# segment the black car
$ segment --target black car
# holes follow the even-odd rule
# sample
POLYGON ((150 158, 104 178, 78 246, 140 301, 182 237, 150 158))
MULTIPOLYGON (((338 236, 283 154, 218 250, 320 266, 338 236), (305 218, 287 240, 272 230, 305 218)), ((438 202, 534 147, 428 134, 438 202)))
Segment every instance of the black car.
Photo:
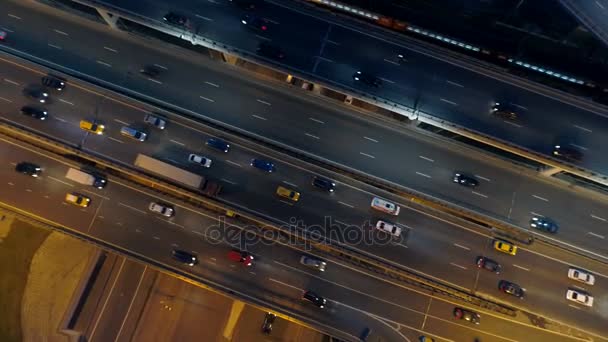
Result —
POLYGON ((332 181, 329 179, 317 176, 315 176, 312 181, 312 185, 320 189, 324 190, 328 192, 334 192, 336 184, 332 181))
POLYGON ((20 173, 28 175, 33 177, 37 177, 41 174, 42 170, 40 166, 33 163, 27 162, 21 162, 16 165, 15 170, 20 173))
POLYGON ((47 111, 40 108, 35 107, 31 106, 23 106, 20 111, 23 115, 31 116, 32 117, 40 120, 44 120, 48 117, 48 113, 47 111))
POLYGON ((140 69, 140 73, 151 78, 155 78, 161 73, 161 69, 159 67, 152 65, 147 65, 140 69))
POLYGON ((265 316, 262 326, 262 332, 265 334, 270 334, 272 331, 273 324, 276 319, 276 315, 272 313, 268 312, 265 316))
POLYGON ((382 85, 382 81, 377 77, 369 73, 361 71, 358 71, 353 74, 353 79, 366 85, 372 87, 379 87, 382 85))
POLYGON ((561 145, 555 145, 553 151, 553 155, 561 159, 568 161, 577 162, 581 160, 583 156, 582 152, 576 149, 561 145))
POLYGON ((499 274, 502 268, 500 264, 492 259, 482 256, 478 256, 476 260, 476 265, 477 263, 478 268, 482 268, 495 273, 499 274))
POLYGON ((539 230, 554 234, 558 231, 558 225, 552 220, 546 217, 542 217, 534 216, 530 221, 530 226, 539 230))
POLYGON ((252 159, 250 165, 261 170, 265 171, 269 173, 273 172, 276 169, 273 163, 270 161, 259 159, 252 159))
POLYGON ((246 10, 254 10, 257 6, 257 1, 253 0, 228 0, 232 3, 236 5, 236 6, 246 10))
POLYGON ((491 110, 492 114, 500 118, 512 121, 516 121, 518 119, 518 115, 516 111, 511 107, 497 102, 492 106, 491 110))
POLYGON ((480 324, 480 315, 477 313, 473 311, 463 308, 459 307, 455 307, 453 311, 453 316, 458 319, 462 319, 474 324, 480 324))
POLYGON ((221 151, 225 153, 229 152, 230 145, 226 142, 220 139, 216 138, 211 138, 207 140, 206 145, 213 148, 221 151))
POLYGON ((269 21, 256 15, 252 13, 245 13, 241 19, 241 23, 249 28, 253 30, 258 31, 264 32, 268 30, 269 26, 269 21))
POLYGON ((45 103, 47 102, 49 98, 49 94, 45 91, 41 89, 30 89, 28 90, 24 90, 24 95, 29 98, 41 103, 45 103))
POLYGON ((170 24, 174 26, 185 28, 189 28, 190 27, 190 23, 189 19, 185 16, 172 12, 168 12, 163 18, 163 20, 170 24))
POLYGON ((525 292, 523 288, 516 284, 506 280, 500 280, 498 284, 498 288, 503 292, 521 299, 523 299, 524 295, 525 292))
POLYGON ((327 301, 326 299, 309 290, 309 291, 304 292, 303 296, 302 297, 303 299, 310 302, 316 306, 320 308, 324 308, 325 304, 326 306, 327 301))
POLYGON ((177 250, 177 249, 172 251, 172 257, 176 260, 180 262, 189 266, 193 266, 197 264, 199 262, 198 261, 197 257, 193 254, 182 250, 177 250))
POLYGON ((257 51, 257 53, 261 56, 273 59, 282 59, 286 56, 285 55, 281 49, 281 48, 277 46, 267 42, 263 42, 258 46, 257 51))
POLYGON ((473 177, 460 173, 455 173, 453 177, 453 182, 468 187, 475 187, 479 185, 479 183, 477 179, 473 177))
POLYGON ((56 76, 50 75, 42 77, 41 81, 43 85, 56 90, 60 91, 64 89, 66 84, 64 79, 61 78, 56 76))

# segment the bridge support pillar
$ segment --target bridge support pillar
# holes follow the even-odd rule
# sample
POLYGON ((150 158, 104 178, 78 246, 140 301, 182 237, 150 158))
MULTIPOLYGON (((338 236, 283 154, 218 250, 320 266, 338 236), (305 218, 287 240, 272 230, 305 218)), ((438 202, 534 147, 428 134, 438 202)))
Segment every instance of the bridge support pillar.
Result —
POLYGON ((116 23, 119 18, 120 17, 116 15, 99 8, 95 8, 101 16, 105 21, 112 29, 116 29, 118 28, 116 24, 116 23))

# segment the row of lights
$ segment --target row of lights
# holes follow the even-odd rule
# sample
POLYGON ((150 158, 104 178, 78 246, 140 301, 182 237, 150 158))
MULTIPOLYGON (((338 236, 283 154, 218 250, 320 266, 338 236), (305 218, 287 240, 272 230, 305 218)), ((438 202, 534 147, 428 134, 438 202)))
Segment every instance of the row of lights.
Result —
POLYGON ((512 59, 508 59, 508 61, 522 67, 526 68, 543 73, 550 76, 581 85, 585 84, 584 81, 567 76, 554 71, 548 70, 544 68, 521 61, 512 59))
POLYGON ((377 15, 370 12, 363 11, 363 10, 352 7, 342 4, 338 2, 325 0, 311 0, 311 1, 326 5, 335 8, 348 12, 361 16, 365 18, 375 20, 379 20, 380 16, 377 15))

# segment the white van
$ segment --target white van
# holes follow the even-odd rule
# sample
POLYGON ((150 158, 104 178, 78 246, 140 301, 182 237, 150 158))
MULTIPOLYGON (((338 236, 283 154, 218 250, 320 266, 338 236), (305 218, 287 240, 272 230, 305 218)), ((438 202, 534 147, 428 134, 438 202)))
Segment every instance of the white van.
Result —
POLYGON ((391 215, 398 215, 400 211, 400 207, 393 203, 377 197, 374 197, 371 203, 371 207, 374 209, 387 213, 391 215))

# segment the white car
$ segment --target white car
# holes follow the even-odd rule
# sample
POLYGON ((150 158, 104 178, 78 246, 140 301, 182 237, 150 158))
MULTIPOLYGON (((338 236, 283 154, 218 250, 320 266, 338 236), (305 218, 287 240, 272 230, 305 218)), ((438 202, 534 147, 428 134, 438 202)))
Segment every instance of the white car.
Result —
POLYGON ((149 205, 149 210, 155 213, 157 213, 163 216, 167 217, 171 217, 175 214, 174 209, 166 205, 161 204, 156 202, 151 202, 149 205))
POLYGON ((379 220, 376 225, 375 228, 388 233, 392 235, 397 237, 400 236, 402 229, 394 224, 379 220))
POLYGON ((593 285, 595 281, 595 276, 590 273, 586 271, 574 268, 569 268, 568 273, 568 278, 590 285, 593 285))
POLYGON ((592 307, 594 298, 589 294, 575 289, 568 289, 566 293, 566 299, 570 300, 583 305, 590 307, 592 307))
POLYGON ((400 207, 393 203, 377 197, 374 197, 371 203, 371 207, 377 210, 393 215, 398 215, 400 211, 400 207))
POLYGON ((188 160, 193 163, 198 164, 206 168, 208 168, 211 166, 212 162, 212 160, 203 156, 195 154, 190 154, 188 160))

